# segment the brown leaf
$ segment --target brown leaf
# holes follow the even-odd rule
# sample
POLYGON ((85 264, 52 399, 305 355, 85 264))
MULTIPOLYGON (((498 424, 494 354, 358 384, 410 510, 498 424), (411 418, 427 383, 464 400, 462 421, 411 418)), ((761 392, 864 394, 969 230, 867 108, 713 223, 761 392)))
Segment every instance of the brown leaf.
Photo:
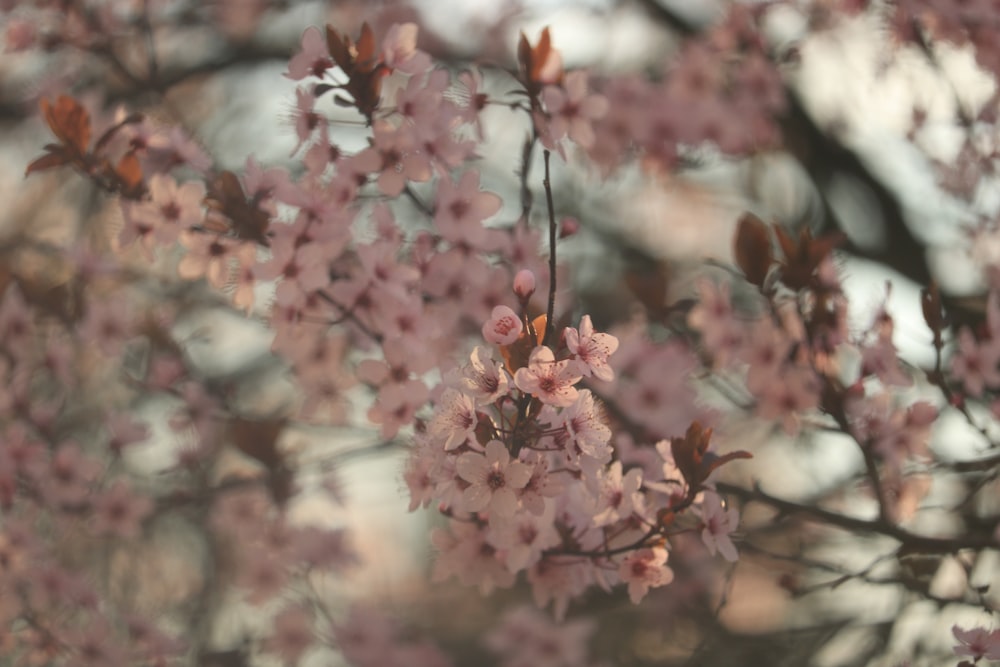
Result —
POLYGON ((500 347, 500 352, 508 372, 512 375, 519 369, 527 366, 531 353, 537 346, 542 344, 547 318, 546 314, 542 314, 532 320, 530 328, 535 332, 533 336, 527 327, 523 329, 518 339, 512 344, 500 347))
POLYGON ((745 275, 748 281, 761 289, 774 260, 770 236, 767 226, 760 218, 746 211, 740 219, 737 230, 734 251, 736 262, 745 275))
POLYGON ((229 434, 233 443, 240 451, 254 459, 266 467, 269 471, 274 472, 285 467, 284 455, 278 450, 277 441, 287 424, 287 419, 258 420, 233 417, 229 423, 229 434))
POLYGON ((72 149, 78 155, 85 155, 89 146, 91 131, 89 114, 83 106, 70 96, 63 95, 59 97, 54 106, 44 97, 40 103, 42 114, 51 130, 64 146, 72 149))
POLYGON ((356 53, 355 60, 361 72, 370 72, 374 70, 377 63, 374 34, 368 23, 366 22, 362 24, 361 33, 356 46, 356 53))
POLYGON ((326 32, 328 50, 335 63, 348 75, 353 68, 353 64, 349 47, 351 42, 346 37, 342 40, 339 34, 335 31, 331 25, 326 25, 326 32))
POLYGON ((671 443, 671 451, 676 465, 689 487, 689 497, 693 497, 702 487, 714 470, 733 460, 753 458, 751 454, 745 451, 734 451, 721 456, 709 451, 712 429, 702 427, 698 421, 692 422, 683 438, 672 438, 671 443))
POLYGON ((780 262, 782 282, 791 289, 798 290, 808 287, 812 282, 813 277, 819 265, 830 253, 836 247, 842 243, 846 237, 841 233, 831 234, 814 240, 808 228, 803 228, 800 232, 798 240, 793 239, 787 232, 780 227, 775 227, 775 231, 785 257, 784 261, 780 262))
MULTIPOLYGON (((540 92, 543 85, 552 82, 551 77, 543 82, 543 76, 545 69, 549 63, 549 59, 556 56, 552 47, 549 28, 547 26, 542 32, 538 43, 535 47, 531 47, 523 32, 520 36, 518 48, 518 60, 524 79, 524 83, 530 96, 534 99, 540 92)), ((561 79, 562 73, 560 69, 557 79, 561 79)))
POLYGON ((66 165, 71 162, 71 159, 61 147, 55 146, 46 147, 49 152, 34 160, 27 166, 25 173, 25 178, 32 173, 66 165))
POLYGON ((115 174, 120 181, 123 187, 123 194, 127 195, 136 194, 142 191, 143 177, 141 166, 134 152, 130 151, 122 157, 115 169, 115 174))
POLYGON ((206 202, 211 209, 226 216, 231 222, 236 235, 242 239, 254 241, 265 246, 269 245, 267 231, 270 221, 270 215, 259 207, 257 202, 248 199, 236 175, 230 171, 222 171, 209 184, 206 202))

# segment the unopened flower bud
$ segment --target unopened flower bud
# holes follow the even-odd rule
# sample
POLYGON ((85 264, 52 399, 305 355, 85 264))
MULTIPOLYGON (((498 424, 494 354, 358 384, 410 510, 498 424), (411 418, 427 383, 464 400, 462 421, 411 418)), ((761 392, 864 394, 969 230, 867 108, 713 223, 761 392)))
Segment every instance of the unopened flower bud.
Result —
POLYGON ((513 289, 514 293, 523 301, 529 299, 535 290, 536 281, 533 272, 527 269, 522 269, 514 276, 513 289))
POLYGON ((483 336, 488 342, 500 345, 510 345, 518 339, 523 327, 520 319, 512 309, 506 306, 501 305, 495 307, 492 312, 491 319, 485 323, 482 329, 483 336))
POLYGON ((559 232, 559 238, 566 238, 574 235, 578 232, 580 224, 576 218, 570 217, 566 217, 561 220, 559 232))

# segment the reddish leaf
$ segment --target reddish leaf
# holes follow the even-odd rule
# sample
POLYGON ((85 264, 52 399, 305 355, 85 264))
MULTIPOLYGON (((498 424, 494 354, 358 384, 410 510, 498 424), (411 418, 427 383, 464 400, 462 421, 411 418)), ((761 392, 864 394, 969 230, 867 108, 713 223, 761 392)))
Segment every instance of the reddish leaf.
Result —
POLYGON ((50 104, 48 100, 43 98, 40 103, 43 116, 52 131, 64 146, 70 148, 79 155, 85 155, 89 146, 91 132, 89 115, 85 108, 71 97, 63 95, 59 97, 54 105, 50 104))
POLYGON ((500 352, 504 360, 507 370, 513 375, 519 369, 527 366, 530 355, 534 348, 542 344, 547 320, 546 314, 541 314, 530 323, 535 335, 529 331, 529 327, 525 327, 516 341, 510 345, 500 346, 500 352))
POLYGON ((377 63, 374 35, 368 23, 366 22, 362 24, 361 33, 356 46, 356 53, 355 60, 358 65, 360 70, 364 72, 371 72, 375 67, 377 63))
MULTIPOLYGON (((552 83, 553 76, 545 76, 545 71, 549 64, 550 59, 558 56, 552 47, 549 28, 547 26, 542 32, 538 43, 535 47, 531 47, 523 33, 520 34, 518 49, 518 59, 524 82, 530 97, 536 98, 545 83, 552 83)), ((561 67, 559 72, 555 77, 556 81, 562 78, 561 67)))
POLYGON ((25 177, 35 172, 66 165, 71 162, 71 159, 60 146, 50 146, 46 148, 49 152, 34 160, 27 166, 25 173, 25 177))
POLYGON ((768 230, 768 226, 760 219, 751 213, 747 212, 741 218, 739 222, 735 242, 734 253, 737 264, 746 276, 747 280, 758 287, 763 287, 764 281, 774 261, 770 236, 768 230))
POLYGON ((834 248, 842 243, 845 238, 842 232, 817 239, 813 239, 808 228, 803 228, 797 241, 781 228, 776 226, 775 231, 780 245, 784 254, 784 261, 780 262, 782 283, 794 290, 802 289, 810 285, 816 270, 821 262, 830 254, 834 248))
POLYGON ((258 207, 257 202, 248 200, 236 175, 229 171, 223 171, 214 178, 209 185, 206 201, 211 209, 224 215, 230 220, 237 236, 242 239, 254 241, 265 246, 269 245, 267 230, 270 220, 269 214, 258 207))
POLYGON ((517 54, 519 64, 522 70, 525 74, 529 74, 531 70, 532 49, 524 33, 521 31, 519 39, 517 54))
POLYGON ((263 420, 254 420, 235 417, 229 421, 229 433, 233 443, 240 451, 256 460, 272 472, 284 467, 284 457, 277 447, 277 440, 287 424, 287 420, 283 419, 263 420))
POLYGON ((725 464, 735 460, 753 458, 751 453, 743 450, 736 450, 723 455, 716 455, 709 451, 704 458, 701 470, 705 480, 707 479, 713 471, 725 464))
POLYGON ((736 451, 720 456, 709 451, 712 429, 702 427, 699 422, 693 421, 683 438, 675 438, 671 440, 671 451, 674 461, 688 485, 690 498, 697 493, 714 470, 733 460, 740 459, 753 458, 750 453, 743 451, 736 451))
POLYGON ((362 25, 361 36, 355 46, 347 36, 338 35, 332 26, 327 25, 327 38, 328 48, 334 60, 348 78, 343 87, 354 100, 346 104, 355 107, 368 119, 370 123, 380 101, 381 78, 389 72, 389 68, 377 57, 374 35, 369 25, 366 23, 362 25))
POLYGON ((130 151, 123 156, 115 169, 115 173, 123 186, 123 193, 128 195, 137 193, 141 191, 143 182, 143 175, 140 163, 134 153, 130 151))

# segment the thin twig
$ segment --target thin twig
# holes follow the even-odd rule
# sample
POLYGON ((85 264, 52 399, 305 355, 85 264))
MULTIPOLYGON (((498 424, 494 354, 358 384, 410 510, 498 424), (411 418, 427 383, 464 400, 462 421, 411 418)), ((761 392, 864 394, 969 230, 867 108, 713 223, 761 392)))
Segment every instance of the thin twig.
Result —
POLYGON ((547 310, 547 317, 542 345, 551 345, 554 328, 554 316, 555 296, 557 284, 556 275, 556 258, 557 230, 555 218, 553 197, 550 178, 550 151, 546 148, 543 153, 545 173, 543 184, 545 192, 548 212, 549 228, 549 242, 550 246, 549 259, 549 288, 547 310))

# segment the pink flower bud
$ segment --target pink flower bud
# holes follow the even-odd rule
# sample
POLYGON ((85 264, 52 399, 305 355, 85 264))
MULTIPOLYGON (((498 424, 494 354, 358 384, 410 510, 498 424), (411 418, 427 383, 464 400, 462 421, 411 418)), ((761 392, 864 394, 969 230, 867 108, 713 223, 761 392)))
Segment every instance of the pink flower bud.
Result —
POLYGON ((523 327, 520 319, 512 309, 506 306, 500 305, 493 309, 490 320, 483 325, 482 332, 486 341, 500 345, 510 345, 518 339, 523 327))
POLYGON ((559 238, 566 238, 574 235, 578 232, 580 224, 576 218, 570 217, 566 217, 561 220, 559 232, 559 238))
POLYGON ((533 272, 527 269, 522 269, 514 276, 513 289, 515 294, 522 300, 527 300, 534 293, 536 281, 533 272))

